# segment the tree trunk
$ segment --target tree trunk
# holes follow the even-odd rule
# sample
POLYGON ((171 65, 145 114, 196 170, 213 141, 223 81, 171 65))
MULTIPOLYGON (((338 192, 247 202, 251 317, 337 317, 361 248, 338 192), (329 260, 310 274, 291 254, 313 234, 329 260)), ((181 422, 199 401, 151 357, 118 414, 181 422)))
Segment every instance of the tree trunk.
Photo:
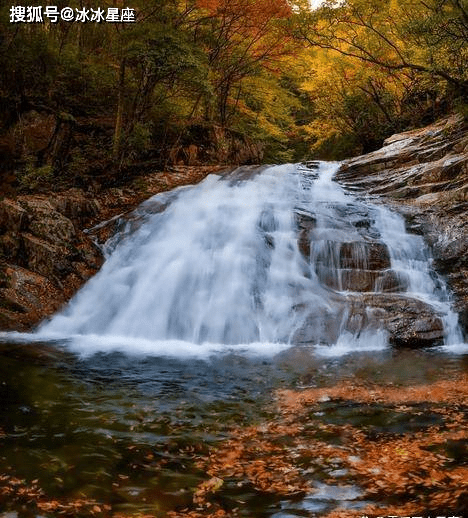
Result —
POLYGON ((120 155, 122 138, 123 123, 124 101, 125 85, 125 81, 126 59, 122 58, 120 65, 119 72, 118 99, 114 133, 113 146, 113 159, 118 160, 120 155))
POLYGON ((70 115, 58 114, 56 116, 56 124, 54 132, 45 150, 41 151, 42 157, 41 161, 46 164, 51 165, 55 170, 59 171, 63 169, 67 162, 69 154, 76 122, 74 118, 70 115))

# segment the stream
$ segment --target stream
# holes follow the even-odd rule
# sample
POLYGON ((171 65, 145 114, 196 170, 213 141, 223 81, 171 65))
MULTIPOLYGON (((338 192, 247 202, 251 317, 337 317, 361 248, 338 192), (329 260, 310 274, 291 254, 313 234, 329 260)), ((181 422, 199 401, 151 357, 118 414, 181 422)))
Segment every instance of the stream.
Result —
MULTIPOLYGON (((464 344, 444 281, 432 270, 430 253, 420 236, 407 235, 403 218, 383 206, 345 191, 331 179, 339 164, 318 162, 309 167, 298 165, 241 168, 226 174, 211 175, 200 184, 152 197, 119 224, 119 230, 105 245, 106 262, 100 272, 81 289, 65 308, 31 334, 7 333, 0 334, 0 480, 17 488, 0 490, 0 518, 51 516, 166 516, 168 512, 191 507, 195 488, 208 477, 199 462, 236 430, 269 420, 274 413, 275 393, 280 389, 334 386, 344 381, 409 386, 432 383, 468 373, 468 345, 464 344), (389 301, 398 307, 402 300, 421 314, 420 341, 431 340, 433 347, 394 347, 408 339, 402 330, 380 318, 389 301), (58 502, 58 507, 38 506, 37 501, 58 502)), ((344 504, 358 510, 360 489, 350 485, 345 492, 318 479, 315 497, 286 497, 248 488, 241 491, 226 485, 220 497, 224 506, 246 517, 320 516, 344 504)), ((434 423, 430 415, 397 417, 391 412, 369 413, 337 406, 322 418, 355 423, 381 431, 425 428, 434 423)))

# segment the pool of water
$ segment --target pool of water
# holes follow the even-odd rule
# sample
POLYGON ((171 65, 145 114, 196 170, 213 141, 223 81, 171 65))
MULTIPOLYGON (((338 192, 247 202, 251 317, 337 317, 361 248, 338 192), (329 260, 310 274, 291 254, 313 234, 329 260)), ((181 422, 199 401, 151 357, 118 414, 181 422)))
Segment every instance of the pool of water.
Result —
MULTIPOLYGON (((276 389, 333 386, 344 379, 408 386, 429 383, 468 371, 468 353, 455 353, 442 349, 418 350, 397 350, 390 348, 380 351, 352 353, 338 357, 324 357, 311 347, 294 347, 272 357, 229 352, 202 359, 172 359, 168 357, 134 356, 118 353, 100 354, 84 357, 72 353, 61 343, 0 343, 0 474, 36 484, 49 499, 89 499, 107 507, 111 513, 165 515, 169 511, 191 505, 194 488, 207 476, 197 466, 197 459, 207 455, 209 449, 228 437, 235 426, 245 426, 267 419, 274 406, 273 397, 276 389)), ((334 423, 346 421, 392 431, 407 427, 428 426, 434 422, 427 415, 425 423, 405 422, 384 408, 373 413, 338 409, 331 404, 324 407, 323 420, 334 423)), ((298 507, 271 495, 251 494, 243 497, 245 516, 282 516, 298 507)), ((0 492, 0 512, 16 512, 20 516, 36 516, 34 499, 24 500, 0 492)), ((328 498, 328 502, 343 499, 338 490, 328 498)), ((299 507, 316 505, 304 500, 299 507)))

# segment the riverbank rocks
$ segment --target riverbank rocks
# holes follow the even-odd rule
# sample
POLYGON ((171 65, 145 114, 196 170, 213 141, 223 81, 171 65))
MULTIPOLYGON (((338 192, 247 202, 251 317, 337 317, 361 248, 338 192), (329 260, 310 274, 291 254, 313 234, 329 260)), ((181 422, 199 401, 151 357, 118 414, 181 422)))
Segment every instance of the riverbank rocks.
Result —
POLYGON ((454 296, 454 308, 459 314, 464 333, 468 338, 468 123, 460 116, 454 115, 446 119, 425 128, 394 135, 385 141, 382 149, 344 162, 334 178, 343 186, 367 195, 374 195, 375 200, 389 205, 406 217, 408 230, 423 236, 432 249, 435 270, 444 276, 454 296))
POLYGON ((19 196, 15 199, 4 199, 0 202, 0 328, 4 330, 28 330, 45 316, 52 314, 87 280, 96 272, 102 263, 101 253, 91 240, 80 230, 79 223, 82 218, 97 212, 98 206, 77 191, 72 191, 68 197, 65 192, 58 196, 32 195, 19 196))

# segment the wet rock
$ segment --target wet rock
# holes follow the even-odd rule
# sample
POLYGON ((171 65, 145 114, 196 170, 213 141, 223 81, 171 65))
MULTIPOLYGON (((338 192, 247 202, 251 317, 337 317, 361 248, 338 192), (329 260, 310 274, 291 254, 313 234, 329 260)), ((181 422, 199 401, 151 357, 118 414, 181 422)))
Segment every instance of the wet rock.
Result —
POLYGON ((322 283, 335 290, 344 291, 370 292, 374 291, 376 281, 379 275, 378 272, 367 270, 340 269, 336 270, 324 267, 321 267, 316 270, 318 277, 322 283))
POLYGON ((388 248, 385 244, 377 242, 366 242, 362 241, 342 242, 327 240, 320 240, 311 242, 311 262, 320 268, 341 269, 368 270, 373 270, 378 271, 390 268, 391 262, 388 248))
POLYGON ((310 254, 310 247, 311 237, 312 233, 316 226, 316 220, 315 216, 311 213, 307 211, 300 209, 296 209, 295 212, 296 223, 298 230, 298 246, 300 251, 308 261, 310 254))
POLYGON ((331 307, 324 306, 320 308, 316 307, 312 308, 308 311, 304 307, 302 318, 299 317, 300 324, 292 337, 291 342, 298 345, 309 344, 325 344, 329 345, 337 342, 342 330, 342 323, 345 312, 345 299, 340 299, 340 303, 335 304, 331 307))
POLYGON ((444 334, 443 323, 440 316, 433 307, 420 300, 396 294, 368 294, 360 296, 347 296, 350 304, 349 316, 344 328, 356 335, 368 329, 378 329, 383 328, 389 334, 389 341, 393 346, 412 347, 418 347, 438 345, 443 344, 444 334))
POLYGON ((379 330, 386 332, 390 344, 397 347, 409 347, 413 348, 439 345, 443 343, 444 337, 444 329, 441 317, 433 307, 422 301, 402 294, 384 293, 350 293, 346 294, 334 294, 331 298, 332 304, 318 308, 301 308, 303 316, 301 323, 291 341, 296 344, 334 344, 344 332, 348 332, 358 339, 361 334, 368 332, 374 333, 379 330))
POLYGON ((423 236, 432 249, 435 269, 445 277, 454 295, 454 307, 460 316, 460 322, 468 339, 468 129, 468 125, 461 116, 452 116, 428 127, 392 136, 385 141, 383 148, 372 153, 346 161, 337 173, 336 178, 342 185, 368 193, 381 196, 382 202, 389 203, 406 217, 408 230, 423 236))
POLYGON ((268 207, 263 210, 260 216, 259 220, 257 224, 258 229, 262 232, 274 232, 278 227, 278 223, 275 217, 274 211, 274 207, 268 207))
POLYGON ((408 290, 409 284, 409 280, 406 274, 392 270, 388 270, 381 273, 376 280, 374 288, 374 291, 379 292, 404 292, 408 290))
POLYGON ((322 267, 316 272, 321 282, 330 288, 341 291, 368 292, 403 292, 407 290, 408 286, 408 279, 393 270, 380 271, 372 270, 348 269, 335 270, 322 267))
POLYGON ((303 163, 304 166, 309 169, 319 169, 320 165, 320 162, 316 161, 307 161, 303 163))
POLYGON ((246 166, 248 165, 224 171, 221 176, 227 180, 233 185, 235 185, 252 178, 260 174, 264 171, 267 166, 262 166, 254 165, 246 166))
POLYGON ((340 250, 340 268, 350 268, 364 270, 381 270, 390 268, 391 263, 388 248, 385 244, 376 242, 371 243, 363 242, 352 242, 348 243, 342 243, 340 250))

